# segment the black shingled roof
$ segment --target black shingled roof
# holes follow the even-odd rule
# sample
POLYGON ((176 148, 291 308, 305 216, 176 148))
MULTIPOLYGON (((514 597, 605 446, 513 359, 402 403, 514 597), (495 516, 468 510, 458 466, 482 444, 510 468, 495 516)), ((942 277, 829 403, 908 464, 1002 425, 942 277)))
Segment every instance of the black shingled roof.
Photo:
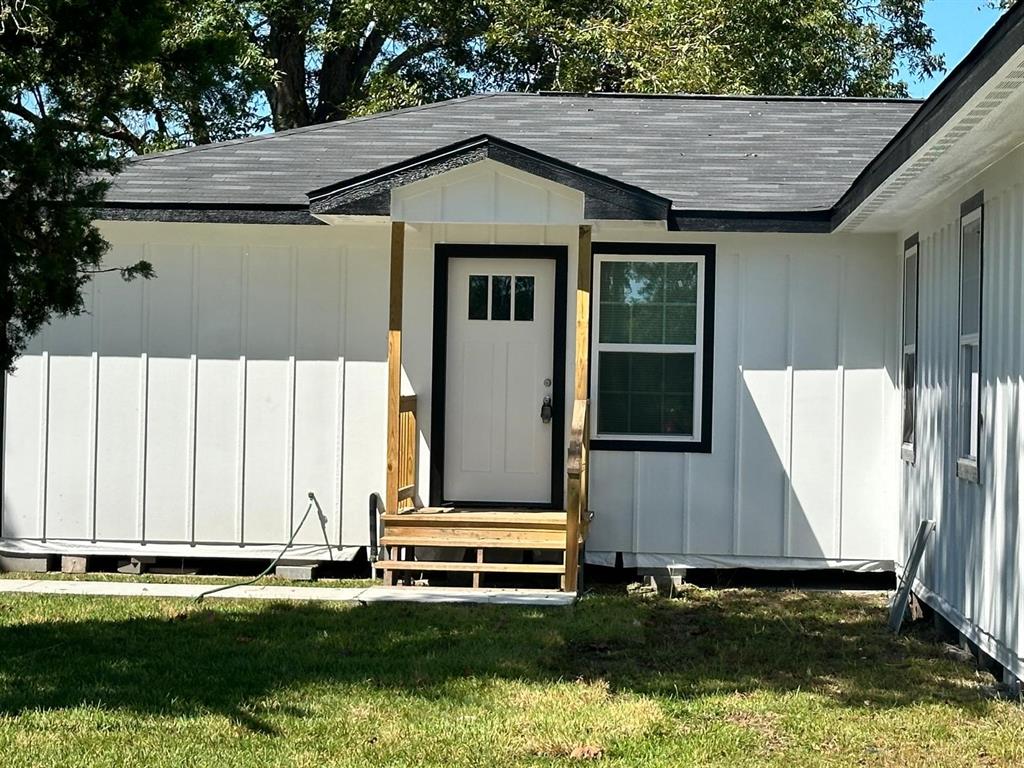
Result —
POLYGON ((488 134, 672 200, 675 210, 785 212, 830 210, 859 174, 919 108, 918 100, 554 94, 497 93, 473 96, 377 115, 140 157, 119 174, 107 197, 108 206, 272 208, 305 209, 311 192, 471 137, 488 134))

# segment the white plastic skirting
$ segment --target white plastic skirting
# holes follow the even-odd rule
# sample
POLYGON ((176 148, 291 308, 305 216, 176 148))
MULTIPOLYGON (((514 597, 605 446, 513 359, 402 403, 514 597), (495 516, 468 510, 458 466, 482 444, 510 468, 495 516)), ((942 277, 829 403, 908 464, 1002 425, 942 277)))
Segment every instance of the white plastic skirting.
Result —
MULTIPOLYGON (((847 559, 733 555, 682 555, 647 553, 637 554, 622 552, 623 567, 682 569, 748 568, 781 570, 835 569, 863 572, 881 572, 894 570, 894 562, 889 560, 847 559)), ((617 552, 587 551, 586 562, 594 565, 614 567, 617 552)))

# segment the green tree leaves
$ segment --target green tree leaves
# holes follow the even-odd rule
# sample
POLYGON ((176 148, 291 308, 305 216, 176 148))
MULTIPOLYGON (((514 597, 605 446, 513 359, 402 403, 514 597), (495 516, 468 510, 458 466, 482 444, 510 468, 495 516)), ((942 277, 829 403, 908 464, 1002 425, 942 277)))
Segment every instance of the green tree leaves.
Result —
MULTIPOLYGON (((118 162, 108 149, 130 142, 130 133, 118 115, 131 99, 131 87, 124 75, 158 49, 169 17, 159 0, 107 0, 102 4, 78 0, 37 0, 32 3, 0 1, 0 321, 5 329, 0 368, 8 370, 28 339, 56 314, 75 314, 83 311, 82 287, 101 267, 107 246, 91 219, 108 185, 103 176, 116 170, 118 162)), ((151 275, 151 266, 144 262, 116 267, 127 278, 151 275)))
POLYGON ((128 143, 135 152, 231 138, 271 128, 280 130, 490 90, 555 90, 878 96, 905 96, 907 87, 894 79, 901 63, 919 77, 942 69, 942 58, 932 53, 933 35, 923 20, 923 0, 510 0, 363 0, 173 0, 168 6, 175 19, 165 35, 160 56, 130 74, 136 97, 132 113, 110 121, 130 124, 138 141, 128 143))

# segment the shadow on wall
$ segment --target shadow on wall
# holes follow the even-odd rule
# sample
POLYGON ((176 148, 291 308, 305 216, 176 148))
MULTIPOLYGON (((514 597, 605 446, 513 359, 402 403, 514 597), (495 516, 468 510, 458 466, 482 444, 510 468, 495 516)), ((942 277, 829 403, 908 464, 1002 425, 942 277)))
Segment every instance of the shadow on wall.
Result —
POLYGON ((0 600, 9 620, 0 629, 1 713, 5 716, 83 707, 153 716, 199 717, 214 712, 251 731, 277 735, 269 720, 283 716, 322 717, 324 711, 347 712, 346 700, 374 701, 391 691, 423 699, 425 705, 443 698, 447 705, 480 706, 481 687, 452 687, 459 680, 559 683, 572 680, 607 681, 612 690, 674 699, 719 695, 722 691, 746 693, 810 691, 841 707, 887 709, 931 702, 952 703, 975 715, 991 706, 968 687, 949 683, 949 661, 938 646, 911 638, 895 638, 884 629, 884 603, 850 595, 743 591, 704 595, 693 600, 648 602, 606 597, 582 602, 571 609, 372 604, 354 609, 316 605, 233 603, 205 611, 169 601, 143 603, 112 598, 76 602, 74 620, 39 620, 36 596, 5 596, 0 600), (314 685, 318 709, 305 710, 302 703, 314 685))

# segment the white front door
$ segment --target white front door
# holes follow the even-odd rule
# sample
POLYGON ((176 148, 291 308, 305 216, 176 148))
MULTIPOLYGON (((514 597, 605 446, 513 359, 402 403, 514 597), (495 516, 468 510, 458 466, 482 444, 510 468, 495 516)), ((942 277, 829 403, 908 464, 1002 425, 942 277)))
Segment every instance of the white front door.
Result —
POLYGON ((547 258, 450 258, 449 262, 448 291, 444 472, 443 493, 445 500, 458 502, 551 503, 552 431, 557 420, 541 413, 546 398, 550 398, 552 415, 558 401, 552 388, 554 343, 555 261, 547 258))

